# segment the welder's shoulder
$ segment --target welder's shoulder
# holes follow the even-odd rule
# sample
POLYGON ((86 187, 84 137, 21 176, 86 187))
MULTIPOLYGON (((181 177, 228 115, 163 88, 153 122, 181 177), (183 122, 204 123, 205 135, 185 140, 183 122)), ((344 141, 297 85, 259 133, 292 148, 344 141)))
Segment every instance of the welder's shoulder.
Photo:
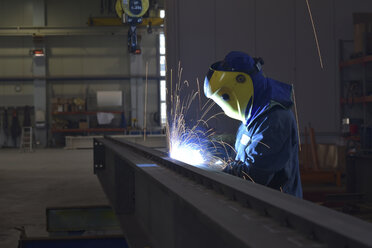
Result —
POLYGON ((293 115, 291 110, 283 108, 279 106, 275 106, 270 109, 262 114, 252 122, 251 126, 248 127, 249 131, 254 134, 265 132, 268 133, 282 132, 280 131, 291 129, 293 125, 293 115))
POLYGON ((293 114, 291 110, 290 109, 286 109, 279 106, 275 106, 270 112, 269 110, 269 115, 270 115, 272 119, 276 119, 291 120, 293 116, 293 114))
POLYGON ((266 116, 266 123, 275 129, 287 129, 287 128, 292 126, 294 121, 293 112, 289 109, 285 109, 281 107, 277 106, 270 110, 268 112, 266 116))

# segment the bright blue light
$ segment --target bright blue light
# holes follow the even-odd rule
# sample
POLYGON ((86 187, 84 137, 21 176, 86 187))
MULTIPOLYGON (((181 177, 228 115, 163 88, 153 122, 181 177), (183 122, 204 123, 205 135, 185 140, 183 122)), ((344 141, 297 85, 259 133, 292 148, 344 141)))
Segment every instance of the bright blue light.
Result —
POLYGON ((173 147, 172 148, 172 152, 171 150, 170 157, 172 158, 194 166, 200 165, 204 163, 205 161, 203 156, 201 153, 201 147, 195 147, 195 144, 191 144, 189 143, 184 145, 178 144, 173 147))
POLYGON ((158 165, 154 164, 137 164, 138 167, 158 167, 158 165))

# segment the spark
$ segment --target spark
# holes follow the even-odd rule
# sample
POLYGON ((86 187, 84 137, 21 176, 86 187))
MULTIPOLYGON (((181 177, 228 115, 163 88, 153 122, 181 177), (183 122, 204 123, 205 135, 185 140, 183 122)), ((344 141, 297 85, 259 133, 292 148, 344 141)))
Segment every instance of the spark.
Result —
POLYGON ((297 131, 299 146, 299 150, 301 153, 301 142, 300 131, 298 117, 297 107, 295 95, 294 85, 292 83, 292 92, 294 104, 295 115, 296 117, 297 131))
POLYGON ((223 163, 223 162, 219 160, 220 161, 216 161, 215 164, 216 165, 222 165, 223 163))
POLYGON ((228 154, 228 150, 234 151, 233 147, 222 141, 217 141, 213 139, 214 133, 212 129, 208 127, 208 122, 222 113, 210 115, 210 112, 215 103, 209 101, 201 108, 201 93, 199 84, 199 80, 197 80, 197 91, 193 91, 185 96, 183 101, 181 98, 181 91, 184 91, 191 85, 187 80, 183 81, 181 79, 183 70, 179 62, 178 74, 177 72, 178 81, 173 92, 173 70, 170 71, 171 78, 170 107, 170 116, 167 122, 166 128, 167 132, 169 150, 169 154, 171 158, 178 160, 197 167, 206 167, 220 170, 226 167, 228 158, 227 159, 218 157, 223 153, 228 154), (199 99, 199 110, 203 112, 200 118, 193 126, 189 127, 186 123, 187 114, 189 109, 194 106, 193 103, 199 99), (223 150, 222 152, 218 149, 223 150))
MULTIPOLYGON (((173 71, 170 69, 170 81, 171 86, 170 97, 170 109, 168 109, 168 114, 170 111, 170 116, 167 116, 166 132, 168 141, 169 155, 172 158, 199 168, 215 170, 221 170, 227 167, 234 160, 230 155, 236 155, 235 148, 223 141, 214 139, 215 133, 212 128, 209 128, 208 123, 211 120, 224 113, 222 112, 216 114, 210 113, 215 104, 210 98, 206 102, 202 107, 201 102, 201 93, 198 79, 197 82, 197 91, 191 91, 191 93, 186 95, 185 92, 182 92, 185 100, 181 100, 181 91, 186 90, 191 84, 186 80, 182 82, 181 78, 183 69, 181 68, 179 62, 178 75, 178 81, 173 89, 173 71), (199 99, 199 111, 201 111, 201 116, 192 127, 186 126, 187 113, 190 108, 195 106, 194 101, 199 99)), ((243 175, 242 178, 253 182, 255 181, 246 173, 242 170, 243 175)), ((270 149, 270 146, 260 141, 251 140, 256 142, 270 149)))
POLYGON ((320 62, 321 69, 323 69, 323 64, 322 57, 320 49, 319 41, 318 40, 317 33, 314 22, 311 9, 308 0, 306 0, 306 2, 310 18, 312 25, 314 35, 316 43, 318 54, 320 62))
POLYGON ((171 158, 182 161, 188 164, 196 166, 205 163, 205 161, 203 155, 201 154, 201 150, 198 149, 198 147, 193 147, 192 143, 190 144, 183 145, 179 144, 175 145, 172 150, 170 156, 171 158))

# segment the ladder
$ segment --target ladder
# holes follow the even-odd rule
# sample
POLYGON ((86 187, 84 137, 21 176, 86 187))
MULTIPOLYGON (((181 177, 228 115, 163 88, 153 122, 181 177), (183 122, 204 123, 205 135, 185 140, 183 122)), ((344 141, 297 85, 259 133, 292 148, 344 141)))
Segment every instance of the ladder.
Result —
POLYGON ((22 130, 21 138, 20 151, 27 152, 27 151, 30 152, 34 151, 32 149, 33 140, 32 142, 32 127, 23 127, 22 130))

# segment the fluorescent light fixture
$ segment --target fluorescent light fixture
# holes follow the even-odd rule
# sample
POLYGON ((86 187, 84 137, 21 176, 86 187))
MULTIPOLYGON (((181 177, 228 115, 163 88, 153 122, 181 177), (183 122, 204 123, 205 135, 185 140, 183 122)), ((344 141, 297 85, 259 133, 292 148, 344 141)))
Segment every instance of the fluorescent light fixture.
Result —
POLYGON ((31 50, 31 54, 36 57, 41 57, 45 56, 45 54, 43 49, 33 49, 35 50, 31 50))
POLYGON ((159 11, 160 18, 164 18, 165 16, 165 10, 160 10, 160 13, 159 11))

